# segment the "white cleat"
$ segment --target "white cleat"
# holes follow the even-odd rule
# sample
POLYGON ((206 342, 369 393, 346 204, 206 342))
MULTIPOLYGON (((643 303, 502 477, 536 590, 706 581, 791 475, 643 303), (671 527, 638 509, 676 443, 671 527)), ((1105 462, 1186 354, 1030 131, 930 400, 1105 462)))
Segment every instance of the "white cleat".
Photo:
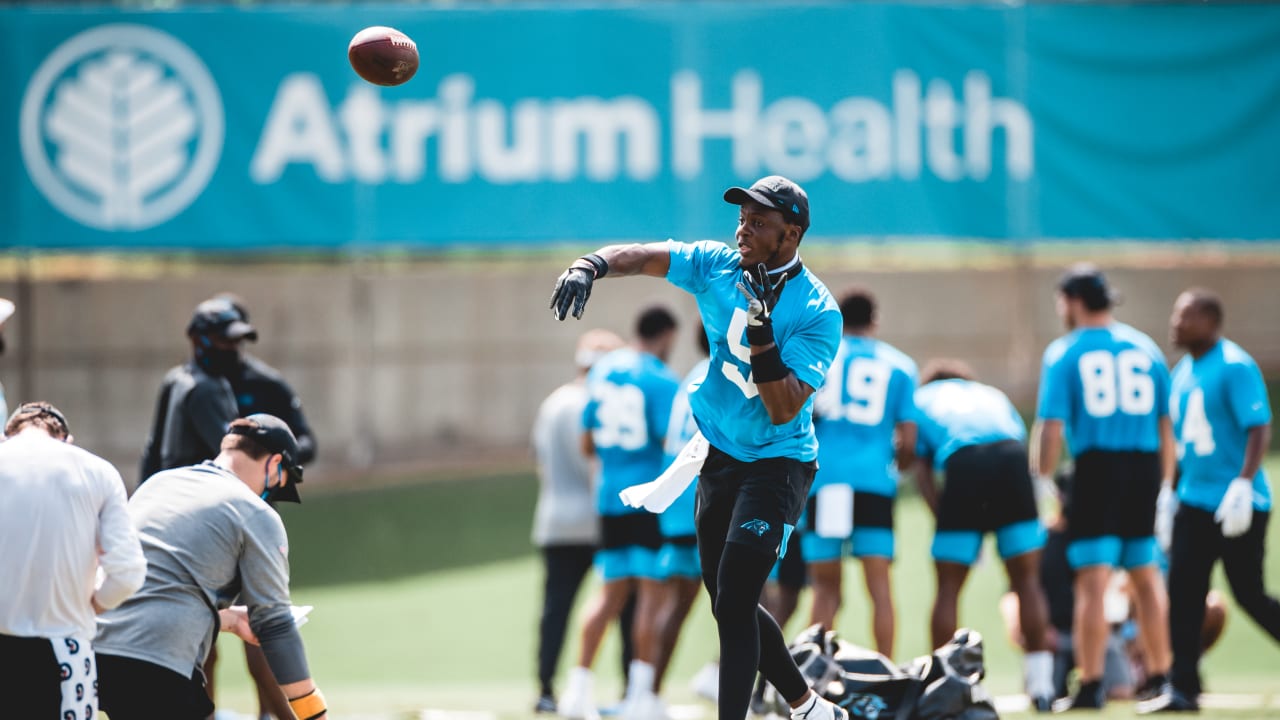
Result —
POLYGON ((719 679, 719 666, 717 662, 712 661, 703 666, 695 675, 690 682, 690 689, 699 697, 714 703, 718 703, 719 679))
POLYGON ((571 670, 566 688, 557 705, 557 714, 568 720, 599 720, 600 716, 593 697, 591 671, 585 668, 576 667, 571 670))
POLYGON ((621 715, 622 720, 669 720, 665 703, 653 692, 630 699, 621 715))
POLYGON ((800 707, 792 709, 790 715, 792 720, 849 720, 849 714, 845 709, 836 705, 813 693, 811 700, 800 707))

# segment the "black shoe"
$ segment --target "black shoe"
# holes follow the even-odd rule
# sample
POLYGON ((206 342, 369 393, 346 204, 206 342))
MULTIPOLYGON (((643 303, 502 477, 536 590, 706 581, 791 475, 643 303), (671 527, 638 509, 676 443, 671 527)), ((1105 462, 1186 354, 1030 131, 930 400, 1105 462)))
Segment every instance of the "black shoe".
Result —
POLYGON ((1053 699, 1048 696, 1031 697, 1031 708, 1034 712, 1041 713, 1048 713, 1052 711, 1053 699))
POLYGON ((1100 680, 1082 684, 1074 696, 1060 699, 1053 703, 1052 710, 1056 713, 1083 710, 1099 710, 1105 705, 1100 680))
POLYGON ((1152 699, 1137 704, 1136 709, 1138 714, 1185 712, 1192 713, 1198 713, 1200 708, 1196 700, 1182 693, 1166 683, 1164 692, 1152 699))
POLYGON ((549 694, 545 694, 540 696, 535 705, 534 712, 539 714, 546 713, 555 714, 557 711, 557 704, 555 698, 549 694))
POLYGON ((1144 681, 1135 691, 1135 700, 1140 702, 1153 699, 1163 694, 1166 689, 1168 678, 1166 674, 1158 674, 1147 677, 1144 681))

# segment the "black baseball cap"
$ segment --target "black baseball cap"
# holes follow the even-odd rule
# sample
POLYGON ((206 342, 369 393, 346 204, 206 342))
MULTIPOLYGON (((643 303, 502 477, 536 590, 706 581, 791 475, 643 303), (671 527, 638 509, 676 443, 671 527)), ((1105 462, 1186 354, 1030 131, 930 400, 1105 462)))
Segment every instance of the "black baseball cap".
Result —
POLYGON ((300 498, 296 485, 303 481, 303 469, 298 462, 299 448, 294 434, 285 422, 275 416, 264 413, 257 413, 244 417, 253 424, 243 424, 233 425, 227 432, 251 438, 269 452, 282 454, 287 480, 284 486, 274 491, 272 500, 300 503, 300 498))
POLYGON ((1106 310, 1118 302, 1119 297, 1109 286, 1105 276, 1099 268, 1090 263, 1081 263, 1071 267, 1058 281, 1058 290, 1068 297, 1082 300, 1086 308, 1092 311, 1106 310))
POLYGON ((228 298, 218 297, 201 302, 196 308, 187 329, 188 336, 214 336, 227 340, 245 340, 255 341, 259 338, 256 329, 244 320, 239 309, 228 298))
POLYGON ((806 192, 797 184, 782 176, 772 175, 757 180, 750 188, 732 187, 724 192, 724 200, 730 204, 739 205, 754 202, 780 211, 788 222, 801 226, 802 230, 807 230, 810 224, 809 203, 806 192))

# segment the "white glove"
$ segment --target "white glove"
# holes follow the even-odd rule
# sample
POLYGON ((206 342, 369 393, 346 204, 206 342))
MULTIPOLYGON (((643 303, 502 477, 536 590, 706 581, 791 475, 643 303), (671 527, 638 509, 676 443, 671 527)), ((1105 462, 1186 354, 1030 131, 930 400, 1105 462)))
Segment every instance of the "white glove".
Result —
POLYGON ((1253 481, 1248 478, 1237 478, 1232 480, 1214 516, 1215 520, 1220 523, 1224 537, 1229 538, 1239 537, 1248 531, 1251 524, 1253 509, 1253 481))
POLYGON ((1154 532, 1158 545, 1167 555, 1171 544, 1174 519, 1179 503, 1175 492, 1170 483, 1162 483, 1156 503, 1156 508, 1154 532))
POLYGON ((1056 522, 1061 512, 1059 490, 1052 476, 1038 475, 1033 479, 1035 499, 1041 520, 1047 525, 1051 525, 1056 522))

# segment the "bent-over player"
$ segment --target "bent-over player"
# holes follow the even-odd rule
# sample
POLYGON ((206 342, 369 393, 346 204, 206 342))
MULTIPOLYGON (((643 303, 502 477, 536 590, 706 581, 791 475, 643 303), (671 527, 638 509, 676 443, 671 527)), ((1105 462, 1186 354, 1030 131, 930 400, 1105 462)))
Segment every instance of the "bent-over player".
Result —
POLYGON ((259 643, 293 713, 301 720, 326 717, 326 704, 310 675, 302 642, 292 616, 289 586, 288 540, 283 523, 267 501, 299 502, 297 486, 302 477, 296 441, 285 423, 271 415, 259 414, 233 421, 222 440, 220 453, 211 462, 162 472, 140 487, 128 504, 149 567, 142 589, 116 609, 99 616, 97 638, 101 708, 113 720, 148 720, 159 717, 175 720, 203 720, 215 709, 203 686, 202 666, 221 624, 239 625, 236 634, 259 643), (248 607, 246 619, 226 612, 234 599, 248 607))

